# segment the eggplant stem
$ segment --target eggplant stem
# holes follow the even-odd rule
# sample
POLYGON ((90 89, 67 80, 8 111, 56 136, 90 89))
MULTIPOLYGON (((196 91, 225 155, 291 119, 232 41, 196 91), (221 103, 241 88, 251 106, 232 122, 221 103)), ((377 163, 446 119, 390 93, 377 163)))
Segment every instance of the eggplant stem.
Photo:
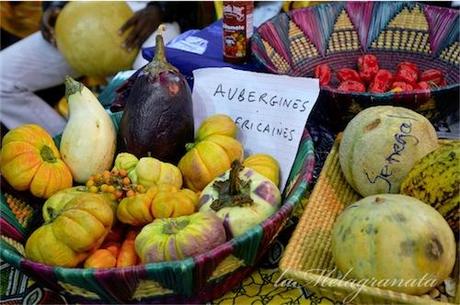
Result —
POLYGON ((144 71, 153 75, 156 75, 163 71, 171 71, 179 73, 178 69, 173 66, 167 62, 165 55, 165 48, 163 38, 161 34, 156 35, 155 55, 151 62, 144 67, 144 71))
POLYGON ((179 233, 182 230, 189 224, 189 220, 184 219, 179 221, 174 219, 172 219, 168 222, 166 222, 163 228, 163 233, 166 234, 171 235, 179 233))
POLYGON ((239 178, 239 173, 242 169, 242 167, 241 163, 236 160, 232 162, 231 169, 229 175, 229 193, 232 197, 240 193, 240 184, 241 182, 239 178))
POLYGON ((161 34, 159 34, 156 36, 156 40, 155 53, 154 60, 161 61, 165 61, 165 48, 163 38, 161 34))
POLYGON ((243 206, 252 205, 254 201, 253 200, 250 195, 250 186, 251 180, 242 181, 239 176, 239 172, 244 168, 238 160, 234 160, 232 164, 228 179, 223 181, 216 181, 213 183, 213 187, 218 193, 218 199, 214 200, 211 204, 210 208, 215 211, 219 211, 221 209, 225 207, 243 206))

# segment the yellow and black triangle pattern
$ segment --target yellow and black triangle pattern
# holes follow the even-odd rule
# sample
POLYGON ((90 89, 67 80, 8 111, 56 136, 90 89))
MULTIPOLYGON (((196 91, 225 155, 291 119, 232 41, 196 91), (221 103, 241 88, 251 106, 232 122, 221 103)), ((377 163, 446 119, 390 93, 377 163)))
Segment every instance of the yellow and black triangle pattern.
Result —
POLYGON ((334 25, 333 31, 329 39, 328 48, 326 53, 329 54, 341 51, 346 51, 359 50, 360 46, 358 35, 354 28, 352 23, 346 11, 347 10, 342 10, 334 25))
POLYGON ((379 35, 376 40, 372 41, 371 47, 375 49, 380 49, 405 51, 430 54, 431 52, 429 40, 428 23, 426 18, 420 6, 416 5, 412 10, 406 7, 391 20, 386 28, 379 35))
POLYGON ((314 45, 302 31, 294 22, 290 21, 289 24, 289 30, 290 52, 294 64, 301 62, 303 59, 308 58, 316 57, 320 54, 317 49, 314 45))
POLYGON ((265 39, 262 39, 262 42, 265 48, 266 52, 268 56, 279 72, 284 73, 288 71, 290 67, 289 63, 278 53, 276 51, 265 39))
POLYGON ((460 42, 457 41, 445 49, 441 52, 440 57, 443 61, 446 61, 455 64, 460 64, 460 42))
POLYGON ((162 287, 159 282, 148 280, 144 280, 140 281, 135 291, 132 296, 132 300, 136 300, 138 301, 144 298, 150 298, 154 296, 157 296, 169 294, 173 293, 173 291, 169 289, 162 287))

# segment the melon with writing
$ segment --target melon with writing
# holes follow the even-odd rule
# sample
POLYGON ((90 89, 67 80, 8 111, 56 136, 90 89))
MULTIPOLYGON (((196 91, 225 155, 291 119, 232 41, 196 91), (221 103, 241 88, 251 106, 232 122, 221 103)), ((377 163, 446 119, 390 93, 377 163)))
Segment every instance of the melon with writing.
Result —
POLYGON ((419 159, 437 148, 438 144, 436 132, 431 123, 423 116, 411 110, 402 107, 384 106, 376 106, 364 110, 354 117, 345 128, 339 148, 339 157, 341 168, 348 183, 363 197, 375 194, 390 193, 399 193, 401 182, 419 159))

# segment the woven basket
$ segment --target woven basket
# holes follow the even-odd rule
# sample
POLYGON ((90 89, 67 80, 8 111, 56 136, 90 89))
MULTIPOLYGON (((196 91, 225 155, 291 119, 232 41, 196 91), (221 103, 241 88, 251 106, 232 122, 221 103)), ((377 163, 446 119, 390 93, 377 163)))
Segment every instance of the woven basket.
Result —
MULTIPOLYGON (((252 270, 287 221, 294 208, 300 201, 311 184, 314 165, 313 142, 305 129, 289 179, 289 183, 283 195, 283 203, 280 209, 266 221, 254 227, 244 234, 229 241, 206 253, 178 261, 145 264, 132 267, 104 269, 88 269, 53 267, 33 262, 23 257, 25 240, 34 228, 34 221, 32 215, 36 215, 36 225, 41 221, 41 202, 36 199, 27 201, 30 205, 23 203, 11 204, 4 193, 11 191, 5 186, 0 194, 1 224, 0 258, 49 288, 62 293, 72 301, 79 303, 201 303, 217 298, 241 282, 252 270), (27 219, 32 225, 24 225, 27 219), (29 216, 24 220, 24 214, 29 216)), ((112 119, 117 129, 122 113, 112 114, 112 119)), ((54 141, 59 145, 59 135, 54 141)))
POLYGON ((460 74, 460 26, 459 11, 412 2, 380 2, 376 1, 358 2, 351 1, 325 4, 292 11, 278 15, 260 26, 253 36, 251 45, 253 56, 261 66, 273 73, 300 76, 313 77, 314 68, 319 64, 328 63, 333 71, 341 68, 355 68, 358 57, 364 54, 372 54, 376 55, 382 68, 395 71, 397 63, 406 60, 416 63, 421 71, 434 67, 443 71, 447 81, 447 86, 429 91, 419 91, 407 93, 346 93, 336 90, 339 81, 333 76, 331 87, 322 87, 318 103, 326 103, 331 110, 332 121, 336 123, 336 131, 342 130, 348 121, 361 110, 374 105, 397 105, 412 109, 424 115, 433 122, 458 109, 460 74))
MULTIPOLYGON (((449 304, 436 301, 429 298, 415 296, 367 286, 362 286, 342 278, 336 271, 331 248, 331 232, 336 218, 346 206, 361 198, 346 181, 341 170, 338 152, 339 140, 336 140, 326 160, 318 180, 310 196, 303 214, 290 240, 280 264, 280 268, 283 274, 283 279, 294 279, 295 283, 306 287, 313 292, 336 301, 345 303, 376 304, 449 304)), ((460 281, 457 280, 457 289, 455 303, 460 303, 460 281)), ((454 270, 453 278, 458 280, 458 270, 454 270)))

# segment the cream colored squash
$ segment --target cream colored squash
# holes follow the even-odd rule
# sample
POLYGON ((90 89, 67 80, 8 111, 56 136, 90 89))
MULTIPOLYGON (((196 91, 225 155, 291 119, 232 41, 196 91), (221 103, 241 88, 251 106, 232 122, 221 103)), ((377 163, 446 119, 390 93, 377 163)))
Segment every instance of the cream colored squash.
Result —
POLYGON ((111 169, 116 147, 116 131, 113 123, 109 115, 104 109, 92 92, 83 85, 67 76, 65 83, 66 83, 66 95, 69 102, 69 120, 64 130, 61 141, 60 148, 60 152, 64 161, 70 169, 75 181, 82 183, 86 182, 91 175, 111 169))

